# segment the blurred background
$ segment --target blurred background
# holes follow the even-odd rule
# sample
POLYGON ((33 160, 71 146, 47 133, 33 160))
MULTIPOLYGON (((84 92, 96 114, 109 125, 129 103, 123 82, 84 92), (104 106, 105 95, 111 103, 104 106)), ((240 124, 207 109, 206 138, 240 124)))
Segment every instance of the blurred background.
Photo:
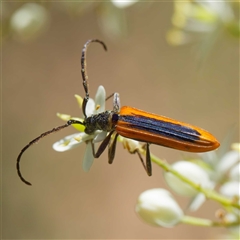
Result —
MULTIPOLYGON (((59 112, 81 117, 82 113, 77 104, 74 94, 84 95, 80 70, 80 59, 82 47, 88 39, 97 38, 104 41, 109 49, 105 53, 100 45, 92 44, 89 49, 87 61, 90 86, 90 96, 94 98, 98 85, 104 85, 108 95, 114 92, 119 92, 122 106, 127 105, 196 125, 208 130, 222 143, 230 133, 234 132, 230 142, 239 141, 239 19, 238 12, 239 4, 226 1, 214 3, 209 1, 161 2, 155 3, 135 1, 122 4, 116 1, 74 2, 50 2, 36 1, 31 3, 9 2, 2 2, 2 127, 3 140, 2 149, 2 239, 163 239, 215 239, 225 232, 222 228, 200 228, 181 224, 171 229, 152 227, 143 222, 136 214, 134 210, 137 199, 140 193, 147 189, 167 187, 162 175, 163 170, 153 164, 153 177, 148 177, 136 155, 130 155, 119 143, 113 165, 108 165, 106 152, 95 161, 89 173, 82 171, 82 160, 85 149, 84 145, 63 153, 55 152, 52 148, 52 144, 65 136, 77 132, 72 127, 50 136, 28 150, 23 156, 21 164, 22 174, 34 185, 30 187, 21 182, 16 173, 16 159, 20 151, 28 142, 44 132, 64 123, 55 114, 59 112)), ((158 146, 151 146, 151 152, 171 163, 194 154, 187 153, 158 146)), ((219 206, 208 200, 194 215, 212 219, 219 206)), ((185 210, 189 200, 174 194, 180 206, 185 210)), ((107 101, 107 109, 112 109, 112 101, 107 101)))

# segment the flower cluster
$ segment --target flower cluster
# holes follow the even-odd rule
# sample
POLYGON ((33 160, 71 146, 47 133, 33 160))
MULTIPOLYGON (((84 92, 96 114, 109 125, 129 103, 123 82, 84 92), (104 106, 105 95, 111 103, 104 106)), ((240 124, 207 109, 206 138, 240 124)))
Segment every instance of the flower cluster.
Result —
POLYGON ((182 160, 170 165, 152 155, 152 161, 156 163, 165 170, 164 177, 169 187, 176 193, 190 198, 189 211, 196 211, 204 202, 206 198, 219 202, 222 206, 221 212, 221 214, 216 213, 218 221, 193 217, 186 215, 169 192, 164 189, 151 189, 144 192, 139 196, 136 207, 136 211, 143 220, 150 224, 165 227, 172 227, 178 223, 182 223, 203 226, 221 226, 229 228, 229 238, 239 237, 240 211, 240 143, 236 143, 231 146, 232 150, 219 157, 215 151, 207 153, 201 154, 199 159, 194 159, 191 161, 182 160))
POLYGON ((240 28, 238 18, 234 11, 235 7, 237 10, 239 7, 239 2, 232 2, 225 0, 219 1, 205 0, 207 1, 197 0, 190 0, 182 1, 174 0, 174 13, 172 19, 173 28, 169 30, 166 37, 169 44, 174 45, 180 45, 199 40, 207 44, 212 45, 216 37, 220 31, 225 30, 234 36, 239 37, 240 33, 240 28))
POLYGON ((137 0, 128 0, 126 1, 112 0, 107 4, 100 1, 60 1, 57 5, 52 2, 47 3, 39 1, 32 2, 22 1, 22 3, 15 2, 8 3, 8 1, 3 1, 4 14, 2 16, 3 23, 2 26, 2 36, 7 38, 14 37, 14 39, 23 42, 27 42, 35 39, 44 33, 45 33, 51 23, 51 8, 56 8, 55 10, 68 13, 68 15, 81 16, 86 12, 86 13, 91 9, 95 10, 101 8, 103 11, 93 11, 99 13, 95 16, 98 18, 102 31, 114 36, 119 37, 123 36, 125 34, 128 27, 127 23, 127 19, 124 13, 124 9, 130 7, 139 1, 137 0))

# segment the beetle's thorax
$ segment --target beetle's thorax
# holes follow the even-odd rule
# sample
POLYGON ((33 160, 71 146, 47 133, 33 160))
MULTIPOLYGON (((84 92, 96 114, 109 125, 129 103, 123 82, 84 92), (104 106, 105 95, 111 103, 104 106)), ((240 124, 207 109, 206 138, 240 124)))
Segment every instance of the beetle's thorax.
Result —
POLYGON ((114 130, 118 119, 118 114, 117 114, 113 111, 107 111, 97 114, 93 114, 92 116, 88 117, 84 120, 85 129, 85 133, 89 134, 93 134, 96 130, 108 131, 107 132, 114 130))

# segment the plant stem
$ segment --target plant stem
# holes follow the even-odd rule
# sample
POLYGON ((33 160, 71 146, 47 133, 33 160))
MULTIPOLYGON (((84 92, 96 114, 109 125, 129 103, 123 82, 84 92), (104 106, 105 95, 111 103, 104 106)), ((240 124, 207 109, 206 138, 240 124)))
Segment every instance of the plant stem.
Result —
MULTIPOLYGON (((198 191, 203 193, 206 197, 206 198, 214 200, 220 203, 225 206, 231 206, 240 209, 240 205, 228 198, 224 197, 213 190, 207 189, 202 188, 200 184, 197 184, 193 182, 189 179, 183 175, 179 173, 174 169, 166 161, 162 160, 155 156, 156 155, 151 154, 151 161, 155 163, 161 167, 166 171, 170 172, 174 175, 180 179, 184 182, 188 184, 192 187, 198 191)), ((145 150, 141 152, 145 155, 145 150)))
POLYGON ((198 226, 211 227, 226 227, 237 226, 239 225, 239 221, 229 222, 215 222, 208 219, 199 218, 195 217, 187 216, 185 215, 181 220, 181 222, 186 224, 198 226))

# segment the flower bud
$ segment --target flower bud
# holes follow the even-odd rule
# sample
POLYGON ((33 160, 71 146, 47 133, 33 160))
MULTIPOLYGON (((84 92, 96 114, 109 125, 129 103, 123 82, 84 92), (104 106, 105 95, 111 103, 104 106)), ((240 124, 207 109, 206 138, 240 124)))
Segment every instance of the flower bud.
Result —
POLYGON ((139 1, 137 0, 130 0, 126 1, 126 0, 125 1, 121 0, 111 0, 112 4, 117 7, 120 8, 125 8, 130 6, 137 2, 139 1))
POLYGON ((49 17, 45 8, 38 4, 34 3, 26 3, 13 14, 11 18, 10 24, 12 29, 15 36, 16 37, 21 40, 26 40, 31 39, 39 35, 42 31, 46 29, 48 21, 49 21, 48 17, 49 17))
POLYGON ((220 187, 219 192, 223 195, 229 198, 230 198, 230 199, 235 197, 240 198, 240 186, 239 181, 230 181, 225 183, 220 187))
MULTIPOLYGON (((204 188, 212 188, 212 183, 209 178, 208 175, 202 168, 195 164, 190 162, 184 161, 180 161, 178 162, 177 162, 172 165, 173 169, 193 182, 200 185, 204 188)), ((177 193, 181 195, 192 197, 196 196, 198 193, 198 191, 188 184, 182 181, 177 177, 171 173, 169 172, 165 172, 164 175, 166 181, 171 188, 177 193)))
POLYGON ((231 180, 234 180, 239 181, 240 179, 240 163, 239 163, 233 167, 230 171, 229 175, 231 180))
POLYGON ((136 150, 141 148, 142 147, 140 143, 138 143, 140 142, 132 139, 131 139, 119 136, 121 137, 121 139, 124 149, 127 149, 130 153, 134 153, 136 150))
POLYGON ((144 221, 152 225, 166 227, 171 227, 175 225, 180 222, 183 216, 183 212, 182 210, 172 196, 167 190, 159 188, 157 189, 158 188, 154 189, 151 189, 144 192, 139 196, 137 204, 135 210, 144 221))
POLYGON ((225 154, 224 155, 219 162, 219 163, 216 170, 221 176, 226 174, 230 169, 240 161, 240 155, 238 151, 233 151, 235 150, 231 151, 230 151, 225 154))

